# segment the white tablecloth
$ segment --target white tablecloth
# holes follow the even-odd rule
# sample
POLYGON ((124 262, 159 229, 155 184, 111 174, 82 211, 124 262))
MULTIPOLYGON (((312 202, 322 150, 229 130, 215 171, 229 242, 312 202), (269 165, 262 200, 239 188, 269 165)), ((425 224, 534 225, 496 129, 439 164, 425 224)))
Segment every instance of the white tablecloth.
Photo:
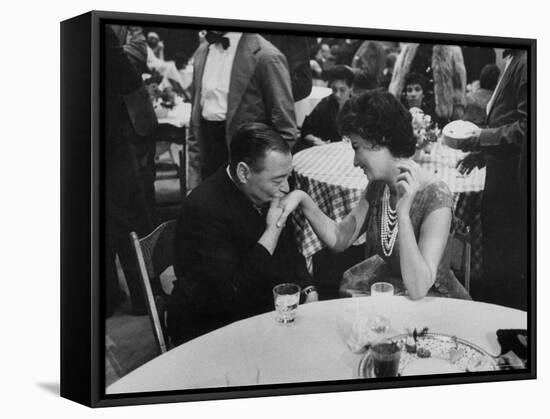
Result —
MULTIPOLYGON (((342 187, 349 189, 355 189, 364 190, 367 184, 367 180, 362 170, 353 166, 354 153, 350 144, 345 142, 336 142, 322 146, 312 147, 302 151, 294 156, 293 165, 297 173, 314 181, 342 187)), ((447 184, 453 193, 480 191, 484 189, 485 175, 485 169, 475 169, 467 176, 461 176, 456 167, 457 162, 466 155, 464 153, 440 144, 436 142, 430 154, 423 152, 416 160, 422 167, 433 173, 447 184)))
POLYGON ((171 109, 163 107, 160 103, 154 104, 155 111, 159 124, 169 124, 175 126, 179 128, 187 126, 188 128, 191 114, 191 104, 183 101, 180 97, 177 97, 175 104, 175 106, 171 109))
MULTIPOLYGON (((226 375, 256 367, 259 372, 259 384, 290 383, 353 379, 358 378, 358 365, 363 355, 351 353, 346 344, 353 320, 358 313, 369 313, 372 307, 372 297, 361 297, 326 301, 299 306, 295 325, 279 325, 274 318, 274 311, 234 323, 186 343, 158 357, 130 373, 106 389, 106 394, 216 387, 226 386, 226 375)), ((428 297, 414 302, 404 297, 391 297, 385 313, 391 321, 392 333, 398 334, 403 333, 409 328, 429 327, 430 331, 453 335, 465 339, 496 356, 501 352, 495 335, 496 329, 511 328, 526 328, 527 316, 525 312, 490 304, 461 300, 428 297)))
POLYGON ((295 103, 296 122, 298 127, 301 127, 306 116, 310 114, 317 104, 325 97, 331 94, 333 92, 330 88, 319 86, 313 86, 311 92, 309 96, 295 103))

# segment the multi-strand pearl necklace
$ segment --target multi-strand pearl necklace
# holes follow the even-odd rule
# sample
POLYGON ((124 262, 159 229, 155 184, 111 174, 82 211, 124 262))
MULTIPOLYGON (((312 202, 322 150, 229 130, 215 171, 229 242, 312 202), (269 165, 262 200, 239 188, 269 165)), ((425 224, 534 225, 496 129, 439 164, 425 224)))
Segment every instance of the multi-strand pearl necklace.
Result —
POLYGON ((384 255, 387 257, 391 256, 398 234, 398 223, 396 210, 391 208, 390 202, 390 193, 389 188, 386 184, 382 199, 381 229, 381 243, 384 255))

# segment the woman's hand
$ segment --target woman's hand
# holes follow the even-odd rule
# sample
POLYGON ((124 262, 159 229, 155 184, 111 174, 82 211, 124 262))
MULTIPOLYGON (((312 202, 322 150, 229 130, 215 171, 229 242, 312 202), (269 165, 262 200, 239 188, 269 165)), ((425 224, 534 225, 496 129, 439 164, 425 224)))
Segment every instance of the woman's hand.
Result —
POLYGON ((277 222, 277 227, 281 228, 285 225, 287 218, 301 203, 305 193, 300 190, 294 190, 283 197, 279 200, 278 204, 281 211, 280 217, 277 222))
POLYGON ((396 165, 400 172, 401 173, 397 176, 396 183, 397 194, 398 200, 396 206, 396 210, 399 218, 404 216, 408 217, 413 200, 420 187, 421 181, 421 174, 419 165, 412 161, 403 160, 396 165))

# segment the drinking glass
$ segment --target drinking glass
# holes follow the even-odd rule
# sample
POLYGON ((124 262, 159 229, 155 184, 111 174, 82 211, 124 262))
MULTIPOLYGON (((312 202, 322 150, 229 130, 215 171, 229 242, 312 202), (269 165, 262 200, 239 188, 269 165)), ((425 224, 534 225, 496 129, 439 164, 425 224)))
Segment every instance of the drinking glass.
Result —
POLYGON ((382 341, 371 346, 371 354, 373 366, 373 372, 375 377, 394 377, 398 375, 401 352, 401 348, 397 343, 389 341, 382 341))
POLYGON ((377 282, 371 285, 371 296, 376 298, 378 299, 381 297, 390 297, 394 295, 394 288, 392 284, 387 282, 377 282))
POLYGON ((277 321, 284 324, 291 323, 295 320, 297 308, 299 304, 300 294, 301 289, 298 285, 289 283, 284 283, 278 285, 273 288, 273 295, 277 321))
POLYGON ((378 282, 371 285, 371 294, 372 310, 369 323, 370 329, 381 337, 385 335, 390 329, 390 320, 387 318, 386 313, 388 303, 387 298, 392 297, 394 293, 394 288, 392 284, 387 282, 378 282))

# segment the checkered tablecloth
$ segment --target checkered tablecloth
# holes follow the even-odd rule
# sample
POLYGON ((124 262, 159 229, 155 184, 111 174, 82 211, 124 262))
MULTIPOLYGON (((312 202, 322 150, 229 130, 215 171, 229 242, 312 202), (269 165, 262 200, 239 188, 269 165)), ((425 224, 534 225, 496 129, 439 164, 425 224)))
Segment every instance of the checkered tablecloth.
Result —
MULTIPOLYGON (((353 166, 354 151, 348 142, 337 142, 326 145, 309 148, 296 154, 293 160, 296 187, 307 192, 325 214, 336 221, 342 220, 353 208, 360 199, 366 188, 368 181, 362 170, 353 166)), ((430 154, 423 152, 415 158, 419 164, 446 182, 450 189, 455 195, 455 206, 460 203, 463 218, 466 215, 465 223, 476 218, 468 215, 468 201, 460 198, 463 193, 479 193, 483 190, 485 179, 485 169, 474 169, 469 176, 461 176, 456 169, 456 164, 466 154, 440 144, 435 144, 430 154)), ((325 246, 316 235, 302 212, 298 210, 293 215, 292 220, 296 233, 298 245, 311 269, 311 257, 325 246)), ((480 225, 470 225, 472 234, 480 244, 481 229, 480 225)), ((474 239, 471 247, 474 254, 473 264, 480 263, 481 252, 479 247, 474 248, 474 239)), ((364 242, 363 236, 355 244, 364 242)))

